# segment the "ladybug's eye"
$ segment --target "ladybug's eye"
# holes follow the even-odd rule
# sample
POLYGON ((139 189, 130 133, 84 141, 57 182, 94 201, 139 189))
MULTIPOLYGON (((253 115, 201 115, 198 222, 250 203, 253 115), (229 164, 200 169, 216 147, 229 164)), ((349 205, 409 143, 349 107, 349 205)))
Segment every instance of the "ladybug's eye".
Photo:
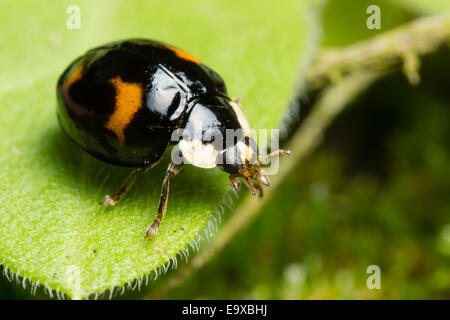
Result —
POLYGON ((218 154, 216 163, 219 168, 224 171, 231 174, 232 173, 238 173, 241 168, 242 168, 243 164, 243 160, 241 159, 239 150, 236 146, 218 154))

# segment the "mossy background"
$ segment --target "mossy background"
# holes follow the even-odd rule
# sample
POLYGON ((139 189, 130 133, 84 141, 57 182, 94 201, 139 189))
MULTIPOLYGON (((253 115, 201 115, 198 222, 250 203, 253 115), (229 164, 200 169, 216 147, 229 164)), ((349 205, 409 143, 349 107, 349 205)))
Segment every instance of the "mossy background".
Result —
MULTIPOLYGON (((181 286, 170 292, 165 298, 188 299, 204 298, 221 299, 307 299, 450 298, 450 169, 450 133, 448 129, 450 98, 448 88, 450 69, 448 48, 422 60, 421 83, 416 87, 410 86, 402 74, 396 73, 380 81, 355 101, 330 127, 320 148, 296 169, 280 187, 254 223, 242 232, 210 263, 181 286), (368 290, 366 267, 374 264, 381 267, 381 290, 368 290)), ((49 51, 48 42, 55 45, 72 34, 66 30, 61 35, 51 29, 45 31, 46 45, 42 45, 40 25, 65 24, 64 8, 71 3, 62 1, 59 5, 64 14, 55 14, 55 9, 35 8, 24 1, 14 9, 0 11, 4 26, 14 26, 14 30, 2 31, 0 44, 9 54, 2 53, 0 81, 1 103, 8 111, 0 120, 3 128, 37 128, 27 140, 18 129, 2 137, 1 208, 26 212, 22 216, 1 214, 2 232, 9 230, 15 234, 34 217, 36 226, 43 224, 48 228, 43 231, 33 231, 19 241, 6 236, 2 237, 1 250, 3 257, 14 251, 20 250, 25 262, 40 254, 49 270, 55 262, 46 260, 45 252, 37 253, 44 240, 57 248, 75 252, 82 248, 90 254, 82 257, 88 262, 98 254, 108 254, 111 238, 82 238, 73 226, 89 229, 90 219, 80 221, 79 217, 58 206, 61 200, 73 208, 82 205, 91 210, 98 230, 124 222, 130 233, 128 240, 119 235, 114 240, 118 254, 121 242, 139 237, 156 205, 149 206, 159 193, 160 178, 137 182, 136 190, 124 202, 123 210, 98 210, 95 201, 124 177, 127 171, 114 169, 118 176, 107 175, 113 168, 79 154, 58 152, 68 148, 49 112, 34 112, 35 117, 21 117, 25 107, 52 110, 54 79, 70 59, 96 44, 130 35, 148 36, 143 30, 151 30, 153 37, 166 40, 190 51, 215 68, 227 80, 229 91, 244 95, 250 120, 255 127, 276 127, 290 95, 301 57, 305 59, 308 47, 306 42, 308 17, 299 16, 298 29, 292 27, 293 12, 283 21, 283 6, 271 13, 272 4, 221 2, 223 12, 209 2, 195 1, 190 10, 194 16, 186 16, 177 2, 157 2, 151 9, 141 1, 123 2, 95 1, 95 7, 84 20, 89 27, 69 43, 49 51), (164 25, 152 25, 150 17, 160 12, 171 12, 164 25), (274 88, 275 79, 267 79, 277 73, 289 82, 274 88), (25 24, 17 22, 22 14, 33 19, 25 24), (60 226, 72 227, 72 233, 66 234, 60 226), (117 11, 127 23, 115 21, 117 11), (16 40, 20 33, 29 35, 25 40, 16 40), (134 19, 147 13, 150 20, 134 19), (27 41, 34 51, 26 52, 27 41), (269 40, 265 43, 249 36, 269 40), (32 188, 23 184, 33 180, 32 188), (147 213, 132 212, 145 208, 147 213), (214 32, 204 32, 213 25, 214 32), (174 34, 173 28, 185 31, 174 34), (47 196, 58 193, 58 199, 47 196), (7 171, 15 171, 13 179, 7 171), (62 193, 60 183, 66 181, 62 193), (44 231, 53 237, 43 237, 44 231), (53 208, 49 216, 47 208, 53 208)), ((321 46, 345 46, 374 36, 423 15, 450 10, 449 1, 356 0, 352 1, 329 0, 325 2, 320 18, 321 46), (365 25, 367 5, 379 4, 382 15, 382 30, 368 30, 365 25)), ((227 188, 226 184, 215 183, 216 179, 227 179, 218 171, 204 172, 189 167, 177 183, 173 183, 175 197, 183 202, 176 215, 167 217, 166 224, 177 227, 178 222, 188 223, 190 215, 183 220, 183 210, 198 214, 192 226, 196 231, 204 226, 220 197, 211 198, 206 191, 215 190, 214 194, 221 195, 227 188), (190 190, 185 187, 192 180, 200 196, 189 202, 190 190)), ((41 289, 35 297, 19 285, 0 278, 0 298, 47 298, 41 289)), ((174 270, 141 291, 127 292, 123 298, 138 298, 164 284, 174 270)), ((136 262, 120 259, 119 273, 136 262)), ((184 237, 174 252, 195 236, 194 232, 184 237)), ((39 273, 41 264, 31 262, 31 272, 39 273)), ((61 251, 59 264, 65 268, 66 253, 61 251)), ((0 7, 9 7, 14 1, 1 1, 0 7)), ((164 165, 153 173, 162 178, 164 165)), ((135 252, 145 251, 137 246, 128 249, 135 252)))

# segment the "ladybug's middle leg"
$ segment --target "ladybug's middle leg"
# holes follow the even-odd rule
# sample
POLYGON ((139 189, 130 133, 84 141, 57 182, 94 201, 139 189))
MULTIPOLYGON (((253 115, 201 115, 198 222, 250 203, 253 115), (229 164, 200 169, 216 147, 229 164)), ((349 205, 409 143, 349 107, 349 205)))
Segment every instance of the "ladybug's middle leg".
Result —
POLYGON ((104 199, 100 204, 101 204, 106 207, 109 205, 113 206, 130 190, 136 179, 139 173, 144 172, 148 170, 154 166, 152 165, 144 167, 139 167, 133 170, 129 176, 126 179, 119 190, 115 193, 111 195, 106 195, 104 199))
POLYGON ((169 182, 170 178, 175 176, 183 167, 183 163, 179 164, 175 164, 171 162, 168 167, 162 186, 160 199, 157 212, 157 216, 153 223, 147 228, 147 232, 145 238, 151 239, 150 238, 152 234, 156 234, 159 226, 166 213, 168 199, 169 193, 169 182))

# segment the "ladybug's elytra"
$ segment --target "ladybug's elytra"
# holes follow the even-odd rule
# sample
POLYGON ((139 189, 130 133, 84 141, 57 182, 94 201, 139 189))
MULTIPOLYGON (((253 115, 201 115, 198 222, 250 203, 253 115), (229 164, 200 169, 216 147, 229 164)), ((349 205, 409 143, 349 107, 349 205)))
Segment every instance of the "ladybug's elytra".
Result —
POLYGON ((107 195, 101 203, 105 206, 115 205, 130 188, 139 172, 144 172, 156 165, 170 145, 176 145, 181 161, 171 160, 164 179, 156 219, 147 229, 147 238, 156 233, 166 211, 169 188, 169 179, 177 174, 185 162, 203 168, 218 167, 227 173, 234 188, 238 189, 240 185, 236 178, 241 176, 255 196, 258 190, 262 196, 261 184, 268 186, 269 180, 260 167, 259 161, 276 154, 290 154, 287 150, 277 150, 265 156, 259 156, 256 144, 250 137, 250 127, 237 102, 228 98, 225 83, 219 75, 190 54, 162 42, 142 39, 133 39, 112 43, 92 49, 72 63, 59 78, 57 89, 59 122, 64 132, 77 144, 90 154, 108 163, 135 168, 125 181, 119 191, 112 195, 107 195), (216 135, 227 136, 227 129, 241 132, 228 143, 218 142, 216 135), (179 133, 178 138, 173 140, 174 133, 179 133))

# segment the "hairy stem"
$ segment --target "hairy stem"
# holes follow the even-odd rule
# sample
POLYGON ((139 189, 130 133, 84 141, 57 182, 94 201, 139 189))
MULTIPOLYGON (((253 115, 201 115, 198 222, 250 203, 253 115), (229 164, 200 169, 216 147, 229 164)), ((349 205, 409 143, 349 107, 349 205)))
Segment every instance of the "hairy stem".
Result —
POLYGON ((329 81, 333 82, 339 80, 343 75, 356 70, 384 70, 399 63, 403 63, 403 69, 411 84, 418 84, 418 57, 434 51, 449 39, 450 35, 450 11, 443 14, 422 18, 368 40, 359 42, 353 45, 340 49, 330 49, 322 51, 316 58, 313 64, 305 74, 305 79, 315 87, 322 86, 329 81))

